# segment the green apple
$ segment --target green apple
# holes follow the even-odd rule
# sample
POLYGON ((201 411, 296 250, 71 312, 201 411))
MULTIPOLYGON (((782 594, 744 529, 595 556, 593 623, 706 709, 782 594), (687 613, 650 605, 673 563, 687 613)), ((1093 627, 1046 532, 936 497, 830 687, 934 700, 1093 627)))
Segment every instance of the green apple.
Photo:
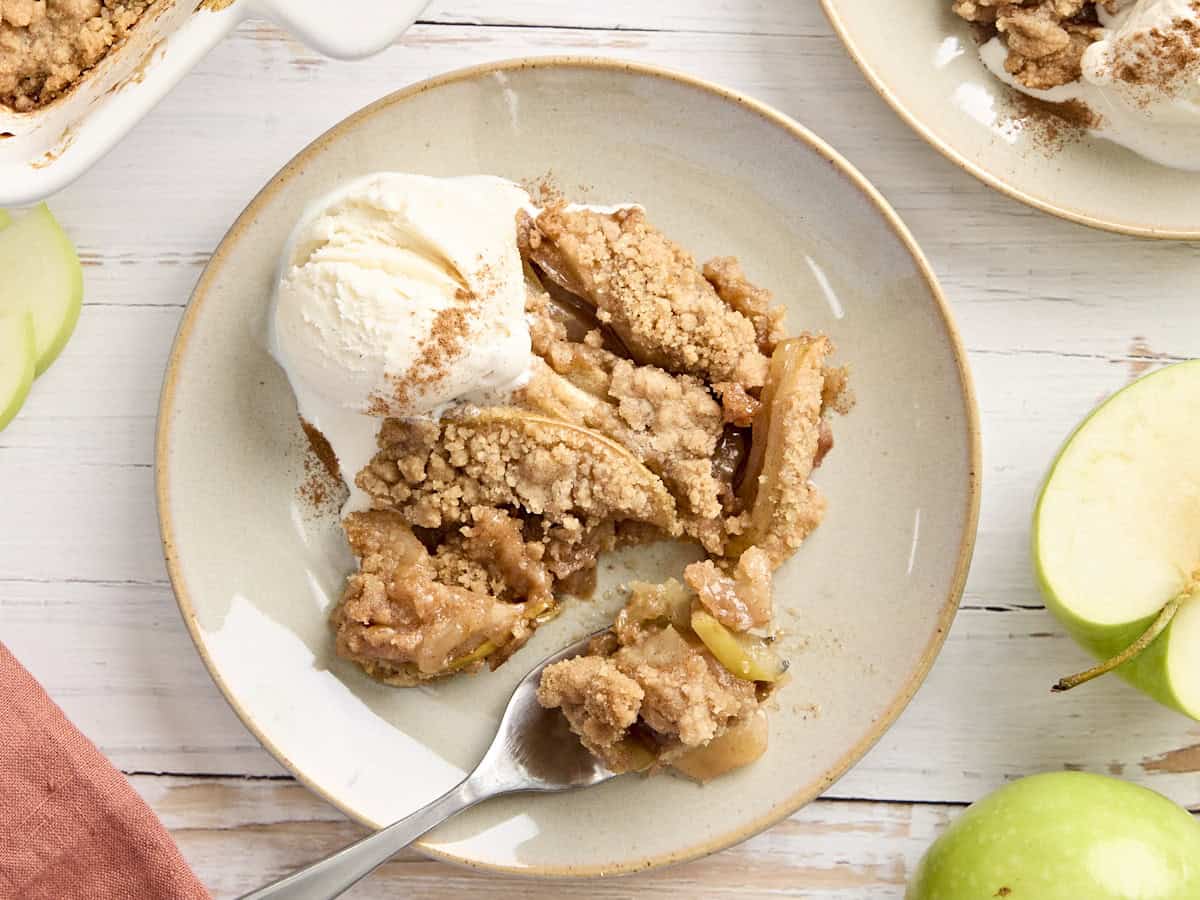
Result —
POLYGON ((909 884, 905 900, 1192 900, 1200 897, 1200 824, 1185 810, 1154 791, 1106 776, 1075 772, 1062 772, 1031 776, 1009 784, 969 807, 928 849, 909 884))
POLYGON ((9 214, 4 209, 0 209, 0 230, 7 226, 11 222, 11 218, 9 214))
POLYGON ((39 375, 45 371, 61 351, 74 329, 80 311, 83 293, 82 269, 73 246, 45 205, 41 204, 8 224, 0 232, 0 315, 29 311, 33 317, 37 351, 36 370, 39 375))
POLYGON ((1200 720, 1200 364, 1199 360, 1167 367, 1146 376, 1108 399, 1070 436, 1047 477, 1033 519, 1033 553, 1038 579, 1048 606, 1079 643, 1107 663, 1061 681, 1054 689, 1063 691, 1112 669, 1160 702, 1200 720))
POLYGON ((0 432, 8 425, 20 409, 34 380, 36 355, 35 336, 32 316, 25 311, 12 314, 0 314, 0 432))

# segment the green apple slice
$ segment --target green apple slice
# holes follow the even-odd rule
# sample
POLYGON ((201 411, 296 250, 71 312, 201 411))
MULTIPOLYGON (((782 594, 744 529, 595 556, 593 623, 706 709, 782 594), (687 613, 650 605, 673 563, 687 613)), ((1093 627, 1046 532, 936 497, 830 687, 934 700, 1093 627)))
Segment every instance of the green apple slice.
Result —
POLYGON ((1034 515, 1033 552, 1038 579, 1049 607, 1081 645, 1108 663, 1060 682, 1056 689, 1067 689, 1111 669, 1160 702, 1200 720, 1200 364, 1200 360, 1160 369, 1113 396, 1094 412, 1068 440, 1048 475, 1034 515))
POLYGON ((11 314, 27 310, 33 317, 37 349, 36 372, 41 375, 56 358, 69 338, 77 322, 83 295, 82 269, 73 246, 45 205, 41 204, 14 220, 0 231, 0 314, 11 314))
POLYGON ((0 432, 4 429, 17 414, 24 402, 34 379, 36 354, 34 324, 30 314, 25 312, 14 314, 0 314, 0 432))

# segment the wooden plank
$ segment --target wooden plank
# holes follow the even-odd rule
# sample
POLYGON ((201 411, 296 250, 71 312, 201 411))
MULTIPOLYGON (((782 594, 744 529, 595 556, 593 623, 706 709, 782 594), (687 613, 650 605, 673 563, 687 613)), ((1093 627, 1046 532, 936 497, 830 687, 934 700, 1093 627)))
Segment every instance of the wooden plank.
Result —
POLYGON ((436 0, 421 14, 420 21, 435 23, 536 26, 668 31, 715 31, 739 34, 792 34, 824 25, 814 4, 752 0, 722 0, 702 4, 689 0, 658 0, 648 3, 637 0, 610 0, 604 3, 564 3, 559 0, 513 0, 500 4, 486 0, 436 0))
MULTIPOLYGON (((427 900, 451 900, 486 891, 488 898, 613 898, 691 896, 726 898, 813 896, 832 898, 893 898, 899 894, 912 866, 957 809, 944 806, 819 801, 767 832, 723 853, 683 866, 607 881, 542 881, 514 878, 498 879, 430 860, 407 850, 354 890, 355 898, 421 897, 427 900)), ((134 777, 132 782, 166 823, 190 863, 217 898, 233 897, 342 847, 366 833, 293 782, 134 777)))
POLYGON ((278 776, 285 773, 242 726, 210 679, 183 626, 170 589, 164 584, 0 581, 0 638, 35 676, 81 731, 88 735, 115 764, 128 772, 248 773, 278 776))
MULTIPOLYGON (((770 830, 720 854, 682 866, 613 880, 552 882, 518 878, 498 879, 427 859, 414 851, 404 851, 354 890, 355 898, 421 897, 427 900, 452 900, 482 892, 500 900, 531 898, 612 898, 698 896, 730 899, 755 897, 896 898, 928 845, 961 810, 961 806, 822 800, 812 804, 770 830)), ((131 781, 168 826, 189 862, 216 897, 233 897, 320 858, 366 833, 292 781, 178 778, 135 776, 131 781)))

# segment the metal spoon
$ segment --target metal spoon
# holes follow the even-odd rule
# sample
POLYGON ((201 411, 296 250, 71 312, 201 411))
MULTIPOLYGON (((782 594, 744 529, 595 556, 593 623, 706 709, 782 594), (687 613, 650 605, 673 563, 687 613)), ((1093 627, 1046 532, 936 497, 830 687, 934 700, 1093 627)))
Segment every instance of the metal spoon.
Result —
POLYGON ((537 702, 536 691, 543 668, 552 663, 584 653, 594 633, 544 660, 522 679, 510 698, 494 740, 479 765, 457 786, 416 812, 322 860, 269 885, 245 895, 241 900, 326 900, 337 897, 412 842, 452 816, 488 798, 516 792, 554 792, 596 785, 615 776, 582 746, 558 710, 546 710, 537 702))

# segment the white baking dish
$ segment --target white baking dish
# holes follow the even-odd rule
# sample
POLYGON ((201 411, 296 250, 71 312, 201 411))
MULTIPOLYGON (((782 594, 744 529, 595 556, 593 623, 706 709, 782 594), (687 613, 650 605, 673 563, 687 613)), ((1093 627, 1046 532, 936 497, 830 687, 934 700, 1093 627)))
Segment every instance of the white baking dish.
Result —
POLYGON ((125 45, 107 55, 73 90, 47 106, 28 113, 16 113, 0 107, 0 207, 36 202, 58 191, 87 170, 133 127, 214 45, 247 17, 263 17, 273 20, 318 51, 337 58, 357 58, 384 49, 410 25, 428 0, 232 0, 164 0, 134 29, 125 45))

